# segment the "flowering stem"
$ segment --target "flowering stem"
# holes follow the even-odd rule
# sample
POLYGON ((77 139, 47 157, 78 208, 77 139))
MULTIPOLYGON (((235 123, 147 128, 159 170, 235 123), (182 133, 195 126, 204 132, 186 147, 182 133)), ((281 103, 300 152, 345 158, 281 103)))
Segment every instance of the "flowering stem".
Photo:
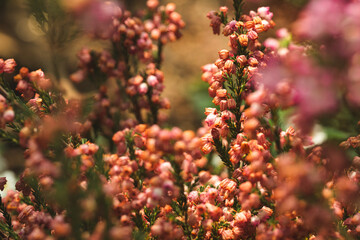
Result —
MULTIPOLYGON (((134 145, 135 145, 133 137, 132 136, 130 131, 126 136, 126 144, 129 152, 130 158, 130 159, 136 161, 139 165, 138 159, 136 158, 134 145)), ((141 178, 144 174, 145 170, 143 166, 139 166, 139 169, 131 175, 134 180, 134 185, 140 190, 142 189, 143 181, 141 178)))
POLYGON ((162 55, 163 45, 161 41, 159 39, 157 46, 158 47, 157 51, 156 64, 156 68, 160 70, 161 66, 162 59, 162 55))
POLYGON ((136 118, 139 123, 144 123, 143 119, 141 115, 140 108, 138 104, 138 102, 136 96, 134 97, 132 97, 131 100, 134 109, 133 110, 136 118))
POLYGON ((7 226, 1 226, 1 228, 6 228, 1 230, 3 230, 7 231, 7 232, 11 238, 16 239, 14 240, 20 239, 18 235, 15 232, 12 225, 12 222, 10 214, 8 213, 4 204, 3 205, 1 194, 0 197, 0 213, 2 214, 5 219, 7 226))
POLYGON ((185 194, 185 184, 183 179, 181 175, 181 170, 180 166, 176 163, 174 159, 171 159, 171 157, 169 157, 169 161, 171 164, 174 170, 173 175, 174 173, 175 181, 176 185, 180 188, 180 195, 177 200, 177 202, 173 202, 173 204, 174 210, 178 209, 181 211, 179 212, 184 218, 184 222, 179 222, 179 225, 183 228, 184 234, 187 238, 187 239, 191 240, 192 239, 191 234, 191 229, 188 223, 188 209, 187 198, 185 194))
POLYGON ((242 9, 243 5, 244 5, 243 0, 234 0, 233 3, 233 4, 235 11, 235 18, 238 22, 239 21, 242 13, 242 9))
POLYGON ((34 201, 36 205, 35 206, 38 211, 45 210, 52 216, 54 217, 56 214, 53 209, 50 208, 46 203, 43 197, 37 181, 35 178, 32 177, 27 179, 29 180, 27 181, 32 190, 33 196, 34 194, 35 199, 34 201))
POLYGON ((157 124, 158 120, 158 110, 159 110, 157 105, 153 103, 151 99, 152 97, 153 88, 151 87, 150 87, 148 92, 147 93, 148 100, 150 105, 150 109, 152 117, 151 121, 149 118, 149 123, 156 124, 157 124))
POLYGON ((37 115, 31 110, 30 109, 19 96, 16 95, 14 91, 10 89, 9 84, 6 82, 5 81, 2 75, 0 75, 0 94, 2 94, 15 108, 15 106, 19 108, 20 111, 18 112, 21 113, 23 115, 23 119, 25 117, 33 118, 32 119, 37 121, 40 119, 38 115, 37 115))
MULTIPOLYGON (((125 81, 132 77, 130 63, 130 57, 128 52, 125 46, 124 45, 124 39, 122 39, 120 43, 121 44, 113 44, 115 58, 119 55, 122 57, 125 63, 125 67, 124 74, 125 81)), ((133 106, 133 111, 138 122, 140 123, 144 123, 144 122, 141 115, 140 108, 139 108, 137 96, 130 97, 130 99, 133 106)), ((122 87, 119 81, 117 81, 118 85, 118 87, 122 89, 122 87)))
POLYGON ((280 138, 280 134, 281 128, 279 126, 279 114, 277 110, 273 110, 271 111, 272 115, 273 125, 271 128, 272 128, 273 135, 274 134, 276 150, 277 150, 278 154, 280 154, 284 152, 283 148, 281 146, 280 138))

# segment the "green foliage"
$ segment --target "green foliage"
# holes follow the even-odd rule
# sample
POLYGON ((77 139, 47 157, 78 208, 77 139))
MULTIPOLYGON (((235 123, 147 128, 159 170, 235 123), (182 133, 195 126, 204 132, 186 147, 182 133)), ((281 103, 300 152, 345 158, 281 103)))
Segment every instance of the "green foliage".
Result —
POLYGON ((234 0, 233 2, 233 6, 235 10, 235 18, 238 22, 239 21, 242 14, 242 10, 243 6, 244 5, 243 0, 234 0))
POLYGON ((38 23, 40 28, 46 35, 48 39, 50 46, 58 49, 64 47, 65 44, 75 38, 78 32, 78 30, 73 20, 67 12, 63 9, 59 0, 27 0, 27 4, 30 12, 35 18, 38 23))
POLYGON ((220 138, 218 139, 213 139, 214 141, 214 146, 216 147, 216 151, 218 152, 221 159, 224 164, 228 169, 230 177, 231 175, 232 177, 233 170, 234 172, 234 167, 231 161, 230 162, 230 157, 228 152, 229 150, 227 147, 222 145, 222 142, 220 138))
POLYGON ((34 178, 36 177, 29 177, 25 179, 26 183, 30 186, 33 194, 35 198, 34 201, 34 205, 36 210, 39 211, 45 211, 47 212, 54 217, 56 214, 52 208, 47 204, 44 198, 43 194, 41 190, 38 181, 34 178))
POLYGON ((0 195, 0 212, 3 216, 5 218, 5 222, 0 221, 0 236, 4 237, 6 236, 13 239, 17 240, 20 239, 18 235, 15 232, 12 225, 11 218, 10 214, 8 213, 6 208, 2 200, 2 198, 0 195))
POLYGON ((173 174, 175 179, 175 183, 180 189, 179 194, 180 192, 180 194, 176 201, 174 201, 170 204, 178 216, 183 216, 185 221, 181 221, 174 218, 174 222, 178 225, 182 227, 185 237, 186 235, 188 239, 191 239, 191 227, 188 223, 188 208, 187 197, 185 194, 185 183, 181 175, 181 169, 178 163, 171 156, 167 158, 169 162, 170 162, 173 169, 173 174))

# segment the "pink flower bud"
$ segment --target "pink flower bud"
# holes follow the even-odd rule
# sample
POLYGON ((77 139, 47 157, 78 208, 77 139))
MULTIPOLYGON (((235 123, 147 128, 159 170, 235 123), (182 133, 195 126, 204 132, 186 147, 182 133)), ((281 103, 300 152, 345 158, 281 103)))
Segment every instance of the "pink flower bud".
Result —
POLYGON ((220 98, 226 97, 227 93, 227 90, 225 89, 218 89, 216 92, 216 96, 220 98))
POLYGON ((148 85, 145 83, 141 83, 138 88, 139 94, 143 95, 147 93, 148 89, 148 85))
POLYGON ((226 15, 228 11, 228 7, 224 6, 222 6, 219 8, 220 12, 221 12, 225 15, 226 15))
POLYGON ((259 210, 258 216, 261 221, 265 221, 266 220, 272 215, 273 211, 273 210, 268 207, 264 206, 259 210))
POLYGON ((225 63, 226 62, 222 59, 217 59, 214 64, 220 69, 223 67, 224 67, 225 63))
POLYGON ((253 67, 256 67, 258 64, 258 60, 256 58, 252 57, 251 56, 248 60, 249 65, 253 67))
POLYGON ((0 74, 3 73, 4 70, 3 70, 5 63, 4 65, 4 61, 1 57, 0 60, 0 74))
POLYGON ((289 37, 290 34, 289 33, 287 29, 285 28, 280 28, 282 29, 278 29, 276 32, 277 37, 281 39, 283 39, 289 37))
POLYGON ((223 59, 227 59, 229 56, 229 51, 225 49, 224 49, 222 50, 221 50, 217 53, 219 53, 219 58, 225 60, 223 59))
POLYGON ((211 143, 207 143, 203 145, 201 149, 204 154, 207 154, 211 152, 213 148, 213 145, 211 143))
POLYGON ((227 100, 221 100, 220 103, 220 111, 223 111, 227 109, 228 107, 227 100))
POLYGON ((209 203, 206 203, 206 206, 209 213, 211 219, 215 221, 218 221, 222 214, 222 210, 221 208, 216 206, 209 203))
POLYGON ((153 87, 158 84, 158 80, 157 80, 156 76, 152 75, 150 75, 147 77, 147 81, 148 85, 153 87))
POLYGON ((257 33, 261 33, 265 31, 265 29, 262 23, 258 24, 255 25, 255 30, 257 33))
POLYGON ((252 188, 252 183, 248 181, 246 182, 245 182, 239 185, 240 192, 241 191, 246 193, 250 193, 252 188))
POLYGON ((177 6, 173 3, 168 3, 165 8, 166 15, 167 13, 168 15, 175 11, 176 7, 177 6))
POLYGON ((15 114, 13 110, 14 109, 7 109, 3 114, 3 116, 4 120, 8 123, 13 121, 15 116, 15 114))
POLYGON ((175 22, 173 23, 177 23, 180 22, 182 18, 180 14, 176 12, 172 12, 169 17, 170 21, 175 22))
POLYGON ((86 73, 82 70, 79 70, 74 73, 70 75, 70 80, 76 83, 79 83, 83 81, 85 77, 86 73))
POLYGON ((248 44, 248 36, 246 34, 242 34, 238 36, 238 38, 240 45, 246 47, 248 44))
POLYGON ((253 21, 246 21, 244 24, 245 28, 250 29, 254 28, 255 24, 253 21))
POLYGON ((217 109, 215 108, 205 108, 205 115, 208 116, 210 114, 217 114, 217 109))
POLYGON ((220 133, 218 129, 217 128, 213 128, 212 130, 211 128, 211 134, 213 138, 213 139, 217 139, 217 141, 220 137, 220 133))
POLYGON ((247 35, 249 39, 254 40, 258 39, 258 35, 257 32, 253 31, 255 30, 251 30, 247 32, 247 35))
POLYGON ((220 183, 220 187, 225 190, 231 192, 232 192, 236 189, 237 185, 238 184, 234 181, 230 179, 227 178, 225 179, 220 183))
POLYGON ((233 49, 237 49, 238 43, 238 38, 236 34, 232 34, 231 36, 230 34, 229 41, 230 39, 230 44, 233 49))
POLYGON ((236 107, 236 101, 232 98, 231 98, 227 100, 227 105, 228 109, 235 109, 236 107))
POLYGON ((234 219, 235 217, 235 224, 237 225, 241 225, 247 222, 248 222, 248 218, 246 213, 245 211, 241 211, 241 212, 235 214, 234 219))
POLYGON ((3 70, 6 73, 12 73, 15 69, 16 63, 14 59, 7 59, 6 61, 5 59, 3 70))
POLYGON ((225 71, 229 72, 233 72, 235 70, 234 67, 234 62, 231 60, 227 60, 225 63, 224 67, 225 71))
POLYGON ((153 10, 157 8, 159 4, 159 1, 157 0, 148 0, 146 4, 148 8, 153 10))
POLYGON ((0 177, 0 190, 3 191, 4 190, 4 186, 5 186, 7 182, 6 177, 0 177))
POLYGON ((241 55, 237 57, 236 60, 240 65, 242 67, 246 65, 247 61, 247 59, 245 55, 241 55))

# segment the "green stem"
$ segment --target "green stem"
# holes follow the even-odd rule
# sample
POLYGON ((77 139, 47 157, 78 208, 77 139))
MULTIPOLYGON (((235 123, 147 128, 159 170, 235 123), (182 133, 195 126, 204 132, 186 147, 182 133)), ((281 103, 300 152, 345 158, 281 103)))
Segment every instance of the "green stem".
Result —
POLYGON ((228 151, 228 149, 224 146, 223 146, 220 138, 218 139, 212 139, 214 140, 214 144, 216 148, 217 153, 218 152, 221 159, 224 164, 228 169, 229 178, 230 177, 231 177, 233 173, 234 169, 234 167, 231 161, 230 162, 230 157, 228 151))
POLYGON ((235 18, 238 22, 240 20, 242 12, 242 8, 244 4, 243 1, 244 0, 234 0, 233 3, 233 4, 235 11, 235 18))
POLYGON ((159 39, 157 46, 158 47, 156 61, 156 68, 160 70, 161 66, 162 58, 163 45, 159 39))

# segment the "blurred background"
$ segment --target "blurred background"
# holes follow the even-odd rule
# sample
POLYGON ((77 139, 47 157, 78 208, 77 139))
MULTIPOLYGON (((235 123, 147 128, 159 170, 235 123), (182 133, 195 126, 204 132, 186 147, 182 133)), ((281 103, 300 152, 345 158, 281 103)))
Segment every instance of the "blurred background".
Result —
MULTIPOLYGON (((182 15, 187 27, 182 31, 183 37, 178 41, 167 44, 164 50, 164 61, 162 66, 165 76, 165 90, 164 95, 169 98, 172 106, 168 112, 169 120, 169 126, 178 126, 184 129, 197 129, 204 118, 204 108, 212 104, 207 92, 207 83, 201 82, 201 66, 216 61, 218 51, 228 47, 228 41, 226 37, 213 35, 206 14, 212 10, 218 10, 220 6, 228 5, 230 19, 233 15, 232 7, 232 0, 160 0, 161 5, 173 1, 177 6, 177 11, 182 15)), ((20 67, 25 66, 31 70, 42 69, 50 77, 57 77, 61 79, 61 84, 68 97, 78 97, 79 86, 74 85, 68 80, 68 76, 76 70, 77 63, 76 54, 83 46, 99 48, 107 45, 103 42, 93 40, 82 34, 78 34, 76 38, 59 47, 56 52, 49 44, 43 32, 39 29, 38 24, 30 12, 30 7, 27 0, 0 0, 0 58, 14 58, 20 67), (59 66, 53 65, 55 59, 59 66)), ((274 20, 277 25, 275 29, 269 31, 265 37, 275 36, 276 29, 283 27, 291 28, 293 22, 297 17, 307 0, 253 0, 245 2, 245 13, 256 9, 261 6, 269 6, 274 13, 274 20)), ((7 168, 18 173, 22 168, 22 157, 17 155, 18 150, 2 144, 3 155, 6 160, 0 160, 0 171, 7 168)), ((119 2, 129 10, 136 11, 141 10, 146 5, 146 0, 127 0, 119 2)), ((72 21, 66 23, 62 28, 72 27, 72 21)))

